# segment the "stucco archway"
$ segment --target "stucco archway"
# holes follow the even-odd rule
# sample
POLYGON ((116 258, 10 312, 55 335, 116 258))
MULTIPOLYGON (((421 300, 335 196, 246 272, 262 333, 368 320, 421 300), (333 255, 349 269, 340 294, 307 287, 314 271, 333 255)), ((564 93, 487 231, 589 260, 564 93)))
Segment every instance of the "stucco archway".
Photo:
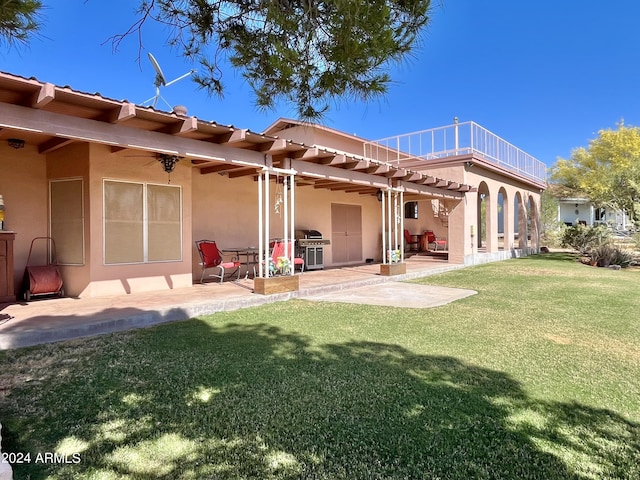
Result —
POLYGON ((509 200, 505 188, 501 187, 498 192, 496 218, 497 218, 498 240, 498 249, 502 250, 510 248, 509 237, 507 233, 509 208, 509 200))
POLYGON ((478 186, 477 206, 478 216, 478 248, 485 248, 487 252, 494 252, 499 250, 498 235, 498 195, 492 194, 487 183, 483 181, 478 186))
POLYGON ((527 213, 528 217, 527 219, 529 246, 536 251, 538 250, 540 242, 539 238, 540 230, 540 226, 539 224, 540 220, 539 209, 534 197, 529 194, 527 205, 527 213))
POLYGON ((526 248, 527 244, 527 211, 526 204, 520 191, 517 191, 514 196, 514 232, 515 236, 514 240, 517 240, 518 248, 526 248))

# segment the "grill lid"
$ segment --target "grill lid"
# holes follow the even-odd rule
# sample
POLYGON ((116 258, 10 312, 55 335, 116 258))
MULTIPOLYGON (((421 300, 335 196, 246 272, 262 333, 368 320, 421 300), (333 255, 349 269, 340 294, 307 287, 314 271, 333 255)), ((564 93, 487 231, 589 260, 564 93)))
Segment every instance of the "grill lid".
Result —
POLYGON ((316 230, 304 230, 300 229, 295 231, 295 238, 298 239, 321 239, 322 237, 322 233, 316 230))

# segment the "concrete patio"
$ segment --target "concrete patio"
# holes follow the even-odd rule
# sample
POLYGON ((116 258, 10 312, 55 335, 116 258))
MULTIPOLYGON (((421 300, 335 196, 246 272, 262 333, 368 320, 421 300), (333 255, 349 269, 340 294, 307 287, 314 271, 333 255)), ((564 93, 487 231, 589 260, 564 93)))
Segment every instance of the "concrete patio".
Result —
MULTIPOLYGON (((451 264, 442 259, 428 256, 414 256, 407 260, 407 274, 388 277, 379 275, 379 263, 340 268, 304 272, 300 277, 300 291, 269 295, 253 294, 253 280, 226 281, 222 284, 215 282, 197 284, 190 288, 176 289, 163 292, 140 293, 122 296, 81 299, 73 298, 43 298, 26 302, 0 304, 0 349, 14 349, 28 346, 102 334, 134 328, 141 328, 166 322, 183 320, 202 315, 254 306, 296 298, 316 297, 320 300, 336 301, 336 294, 343 292, 346 299, 354 289, 427 276, 461 268, 462 264, 451 264), (331 294, 333 299, 320 297, 331 294)), ((433 297, 433 306, 440 302, 433 297)), ((357 294, 362 296, 362 290, 357 294)))

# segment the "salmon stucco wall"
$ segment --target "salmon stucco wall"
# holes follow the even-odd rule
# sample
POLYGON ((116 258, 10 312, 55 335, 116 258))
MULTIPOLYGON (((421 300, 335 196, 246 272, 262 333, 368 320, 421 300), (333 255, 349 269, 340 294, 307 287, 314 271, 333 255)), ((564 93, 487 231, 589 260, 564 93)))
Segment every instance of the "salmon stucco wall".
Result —
POLYGON ((313 146, 323 147, 333 151, 338 151, 350 153, 359 156, 363 156, 364 152, 364 144, 367 140, 324 127, 320 127, 316 125, 299 125, 283 130, 270 133, 297 143, 313 146))
MULTIPOLYGON (((49 236, 49 180, 82 178, 84 182, 85 250, 85 264, 77 266, 60 266, 66 295, 79 297, 109 295, 190 286, 192 262, 189 247, 192 241, 191 230, 191 166, 179 164, 171 175, 171 184, 182 186, 183 257, 181 261, 128 265, 103 265, 103 179, 111 179, 166 184, 170 178, 152 156, 128 151, 113 155, 109 147, 95 144, 77 143, 57 149, 44 156, 29 144, 18 150, 0 143, 0 192, 4 199, 6 216, 5 229, 17 232, 14 247, 14 277, 17 293, 22 282, 32 238, 49 236)), ((46 248, 41 248, 36 242, 30 264, 39 265, 46 263, 46 248)))
MULTIPOLYGON (((14 285, 19 289, 23 276, 32 239, 36 237, 47 236, 48 202, 48 186, 46 174, 46 163, 45 156, 38 153, 37 148, 27 144, 24 148, 17 150, 8 146, 6 142, 0 142, 0 193, 3 197, 5 206, 5 230, 15 231, 16 235, 14 246, 14 285)), ((41 257, 36 261, 42 261, 41 257)))
POLYGON ((109 147, 93 144, 90 153, 89 200, 88 211, 84 213, 90 220, 89 232, 90 243, 86 258, 91 270, 91 281, 79 295, 84 296, 98 296, 168 289, 191 286, 191 258, 189 252, 191 241, 192 216, 191 181, 192 172, 189 164, 178 164, 170 175, 164 172, 161 165, 152 154, 128 150, 112 155, 109 147), (163 184, 179 185, 182 190, 182 257, 181 261, 123 265, 105 265, 103 257, 103 183, 104 179, 163 184))
POLYGON ((84 236, 85 264, 72 266, 62 265, 60 269, 64 282, 65 294, 72 296, 80 296, 91 280, 90 261, 88 261, 88 253, 91 249, 90 221, 87 213, 90 208, 91 201, 89 193, 90 154, 91 146, 86 143, 77 143, 55 150, 47 155, 47 173, 48 181, 67 179, 83 179, 83 196, 85 220, 84 225, 84 236))

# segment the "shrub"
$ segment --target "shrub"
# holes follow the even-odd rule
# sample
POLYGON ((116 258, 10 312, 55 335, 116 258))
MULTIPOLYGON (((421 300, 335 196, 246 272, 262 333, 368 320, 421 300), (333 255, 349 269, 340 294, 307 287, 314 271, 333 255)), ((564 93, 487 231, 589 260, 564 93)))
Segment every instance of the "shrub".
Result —
POLYGON ((590 250, 588 254, 591 260, 591 263, 601 267, 607 267, 611 265, 618 265, 622 267, 627 267, 632 263, 633 259, 632 253, 611 244, 605 243, 590 250))
POLYGON ((564 223, 559 223, 556 229, 545 229, 541 235, 541 240, 543 244, 549 247, 558 247, 562 245, 562 242, 566 228, 567 228, 564 223))
POLYGON ((624 268, 629 266, 633 263, 634 259, 633 253, 627 250, 619 248, 615 248, 614 256, 611 260, 610 265, 619 265, 624 268))
POLYGON ((601 225, 590 227, 579 224, 565 229, 562 238, 562 246, 566 247, 570 247, 582 254, 587 254, 593 249, 604 245, 609 242, 611 235, 611 231, 608 227, 601 225))

